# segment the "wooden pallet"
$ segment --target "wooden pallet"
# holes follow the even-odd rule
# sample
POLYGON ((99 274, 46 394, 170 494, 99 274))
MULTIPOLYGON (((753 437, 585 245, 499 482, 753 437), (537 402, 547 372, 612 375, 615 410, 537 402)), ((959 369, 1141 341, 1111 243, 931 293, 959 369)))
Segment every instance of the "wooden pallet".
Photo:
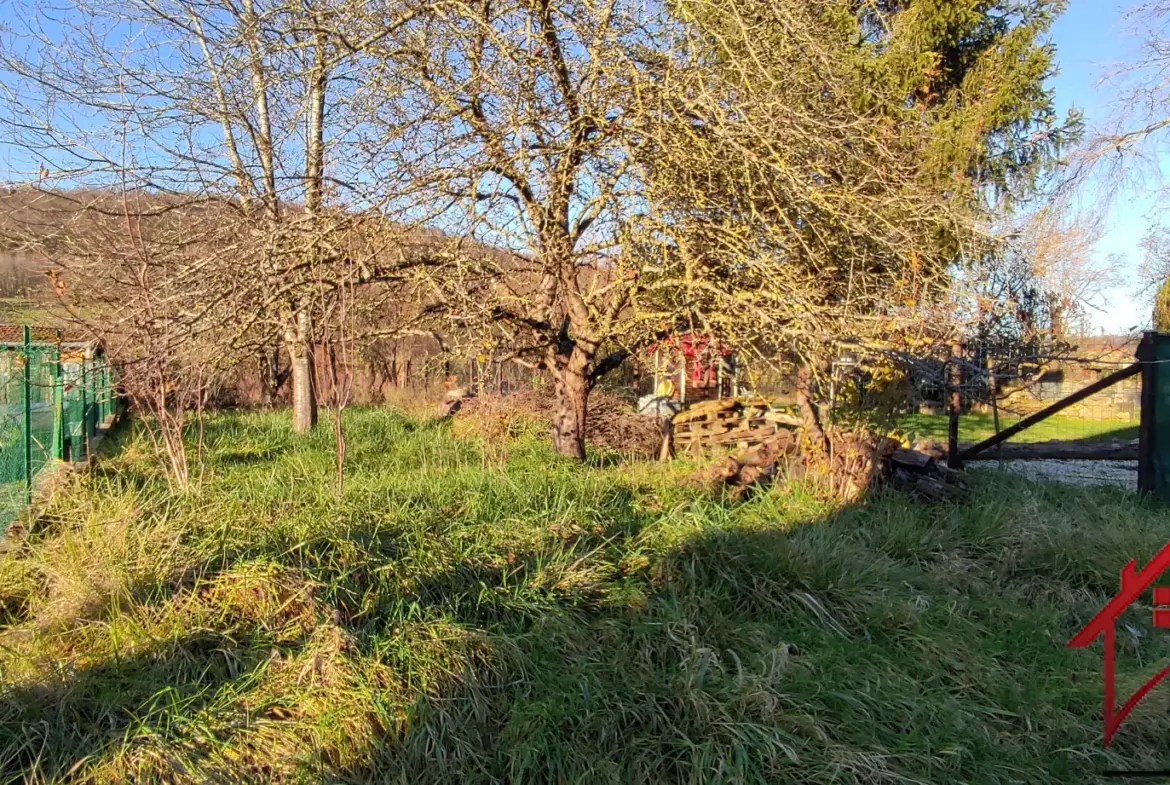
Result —
POLYGON ((677 451, 692 455, 737 448, 746 448, 756 446, 776 437, 777 433, 799 425, 799 419, 794 414, 772 406, 766 399, 726 399, 701 402, 673 417, 674 441, 677 451))

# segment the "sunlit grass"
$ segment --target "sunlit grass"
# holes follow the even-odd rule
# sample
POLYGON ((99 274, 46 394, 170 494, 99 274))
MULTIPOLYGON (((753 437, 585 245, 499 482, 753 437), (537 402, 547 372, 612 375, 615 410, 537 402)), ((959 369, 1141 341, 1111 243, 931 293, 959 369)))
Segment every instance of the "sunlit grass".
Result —
MULTIPOLYGON (((286 414, 220 414, 207 427, 207 469, 192 494, 171 494, 138 435, 122 433, 94 473, 66 487, 17 553, 0 558, 0 770, 3 780, 123 782, 530 782, 535 783, 1092 782, 1103 767, 1165 767, 1160 745, 1169 729, 1162 697, 1128 721, 1108 755, 1100 750, 1100 651, 1068 650, 1064 642, 1117 589, 1118 569, 1131 558, 1145 559, 1170 538, 1170 515, 1118 490, 1047 487, 993 474, 980 476, 969 500, 960 507, 923 507, 891 494, 839 511, 799 487, 782 487, 735 506, 685 482, 690 466, 599 460, 577 467, 532 440, 503 445, 453 439, 444 426, 373 409, 347 412, 349 460, 345 494, 335 493, 329 428, 300 440, 289 431, 286 414)), ((1170 647, 1149 629, 1143 639, 1125 635, 1118 664, 1124 686, 1165 664, 1170 647)), ((1129 621, 1148 627, 1148 607, 1129 621)))
MULTIPOLYGON (((1085 440, 1136 439, 1138 435, 1138 423, 1128 420, 1099 420, 1055 415, 1028 428, 1011 438, 1011 442, 1039 442, 1053 440, 1085 440)), ((932 439, 945 444, 948 436, 949 417, 944 415, 907 414, 899 418, 899 429, 917 439, 932 439)), ((991 414, 977 413, 963 413, 960 419, 960 442, 977 442, 995 435, 994 419, 991 414)), ((1020 421, 1020 417, 1000 416, 1000 431, 1020 421)))

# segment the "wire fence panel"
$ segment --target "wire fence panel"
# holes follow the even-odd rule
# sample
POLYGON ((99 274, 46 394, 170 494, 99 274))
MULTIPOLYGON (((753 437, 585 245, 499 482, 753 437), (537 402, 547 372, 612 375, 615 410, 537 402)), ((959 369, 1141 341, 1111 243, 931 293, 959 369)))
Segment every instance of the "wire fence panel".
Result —
POLYGON ((954 345, 948 357, 927 358, 914 381, 913 397, 900 423, 908 433, 940 443, 947 454, 956 453, 959 458, 952 465, 969 461, 999 461, 1001 467, 1033 477, 1088 484, 1109 484, 1136 489, 1142 407, 1142 376, 1135 360, 1137 337, 1080 338, 1076 346, 1063 347, 1061 355, 1018 357, 1005 355, 997 345, 954 345), (957 433, 949 434, 953 416, 957 433))
POLYGON ((54 390, 60 350, 57 346, 30 343, 24 351, 27 372, 25 385, 28 402, 27 409, 29 477, 35 477, 40 470, 55 457, 55 441, 54 436, 59 415, 54 400, 54 390))
POLYGON ((59 332, 0 324, 0 530, 9 524, 30 501, 39 474, 55 460, 79 461, 87 458, 90 440, 99 428, 115 411, 117 398, 113 389, 116 376, 97 345, 63 341, 59 332))
POLYGON ((80 460, 85 457, 85 416, 86 404, 82 379, 83 365, 82 352, 70 353, 62 364, 63 388, 63 417, 64 421, 63 448, 63 458, 72 461, 80 460))
MULTIPOLYGON (((1081 346, 1069 354, 1027 364, 1003 356, 993 347, 965 344, 960 356, 925 362, 916 372, 900 424, 918 437, 946 442, 953 393, 957 393, 960 414, 959 442, 969 444, 980 442, 1073 395, 1134 362, 1136 339, 1114 340, 1110 344, 1081 346)), ((1092 443, 1136 440, 1141 413, 1141 379, 1136 375, 1106 387, 1007 439, 1011 445, 1048 442, 1092 443)))
POLYGON ((26 491, 24 457, 25 459, 24 416, 26 387, 24 383, 24 358, 21 353, 4 350, 0 354, 0 525, 6 525, 25 503, 26 491))

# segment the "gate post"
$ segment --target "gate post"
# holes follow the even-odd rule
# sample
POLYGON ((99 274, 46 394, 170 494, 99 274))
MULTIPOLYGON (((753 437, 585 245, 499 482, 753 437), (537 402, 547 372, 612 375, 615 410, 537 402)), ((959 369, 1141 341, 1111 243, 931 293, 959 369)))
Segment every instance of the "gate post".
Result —
POLYGON ((89 397, 85 353, 82 353, 78 362, 79 370, 79 375, 77 383, 81 398, 81 404, 79 425, 80 447, 79 455, 74 456, 74 460, 78 460, 83 456, 88 458, 89 451, 88 413, 90 404, 89 397))
POLYGON ((1170 342, 1159 338, 1170 338, 1148 330, 1143 335, 1135 354, 1138 361, 1142 364, 1141 377, 1138 478, 1138 491, 1143 494, 1156 493, 1169 489, 1165 480, 1166 456, 1158 443, 1159 419, 1165 420, 1170 426, 1170 418, 1158 418, 1157 413, 1157 401, 1165 397, 1158 395, 1160 375, 1170 380, 1170 375, 1159 374, 1159 355, 1170 351, 1163 350, 1170 342))
POLYGON ((53 420, 54 424, 53 437, 53 457, 58 460, 64 460, 64 432, 65 428, 64 417, 63 373, 61 353, 60 336, 58 336, 58 341, 54 350, 51 368, 53 389, 53 420))
POLYGON ((948 423, 948 454, 947 466, 952 469, 962 469, 962 458, 959 452, 959 422, 961 414, 962 400, 961 390, 962 380, 962 357, 963 347, 961 341, 957 340, 952 343, 951 352, 952 356, 947 371, 947 383, 948 393, 947 397, 948 423))

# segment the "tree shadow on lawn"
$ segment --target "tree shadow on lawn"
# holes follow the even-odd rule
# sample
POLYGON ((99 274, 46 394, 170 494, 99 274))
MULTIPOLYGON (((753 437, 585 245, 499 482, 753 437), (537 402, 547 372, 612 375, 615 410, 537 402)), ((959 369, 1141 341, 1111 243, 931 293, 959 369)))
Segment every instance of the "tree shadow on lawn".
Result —
MULTIPOLYGON (((336 621, 354 643, 349 658, 381 662, 413 685, 413 695, 384 697, 396 723, 361 740, 366 753, 340 764, 322 750, 299 763, 301 772, 345 782, 793 782, 1091 781, 1112 757, 1098 751, 1100 690, 1094 681, 1069 686, 1067 673, 1086 669, 1084 655, 1064 649, 1061 629, 1052 631, 1039 658, 1012 653, 1005 630, 978 619, 1035 615, 1035 631, 1058 623, 1025 603, 998 605, 994 582, 978 569, 956 581, 949 565, 971 559, 949 524, 947 508, 925 508, 891 496, 868 500, 838 512, 777 516, 789 498, 769 494, 743 504, 708 504, 706 524, 686 520, 675 538, 663 516, 638 505, 634 490, 623 488, 600 510, 612 523, 516 552, 465 553, 431 565, 406 564, 408 531, 369 523, 301 545, 294 565, 324 585, 320 600, 337 608, 336 621), (434 621, 463 632, 449 641, 428 632, 416 648, 394 649, 395 631, 434 621), (454 640, 479 640, 478 656, 458 654, 454 640), (460 663, 429 666, 435 646, 460 663), (665 547, 646 546, 647 537, 667 539, 665 547)), ((133 726, 163 737, 211 707, 239 702, 266 655, 266 643, 200 633, 118 661, 87 666, 56 683, 8 691, 0 702, 0 769, 56 777, 86 755, 109 759, 133 726)), ((184 765, 199 765, 199 757, 184 746, 184 765)), ((1131 752, 1141 735, 1120 745, 1131 752)), ((234 776, 262 776, 251 768, 234 776)))
POLYGON ((245 467, 268 464, 277 459, 279 452, 266 448, 248 447, 219 452, 215 457, 214 462, 225 467, 245 467))
POLYGON ((1041 782, 1098 781, 1100 770, 1143 760, 1157 764, 1154 741, 1167 727, 1160 719, 1135 725, 1110 753, 1100 750, 1100 681, 1074 675, 1097 672, 1100 655, 1067 649, 1059 610, 1037 601, 1030 589, 1005 595, 987 573, 953 575, 955 561, 978 559, 951 531, 948 508, 902 510, 906 500, 886 497, 778 527, 763 520, 695 532, 647 563, 634 566, 616 552, 580 591, 548 591, 543 602, 493 597, 509 580, 522 583, 545 568, 525 554, 518 574, 459 565, 419 583, 413 599, 491 641, 494 660, 469 669, 439 694, 420 694, 401 742, 375 744, 371 766, 340 773, 353 782, 1041 782))
POLYGON ((174 774, 198 766, 210 747, 230 742, 231 734, 217 739, 213 733, 200 734, 200 724, 231 727, 224 717, 236 714, 240 729, 248 725, 238 699, 254 686, 271 651, 263 641, 201 630, 139 648, 132 653, 61 671, 60 679, 0 689, 0 779, 70 780, 75 774, 83 778, 88 768, 127 750, 138 741, 149 740, 156 749, 174 742, 173 755, 165 755, 174 774))

